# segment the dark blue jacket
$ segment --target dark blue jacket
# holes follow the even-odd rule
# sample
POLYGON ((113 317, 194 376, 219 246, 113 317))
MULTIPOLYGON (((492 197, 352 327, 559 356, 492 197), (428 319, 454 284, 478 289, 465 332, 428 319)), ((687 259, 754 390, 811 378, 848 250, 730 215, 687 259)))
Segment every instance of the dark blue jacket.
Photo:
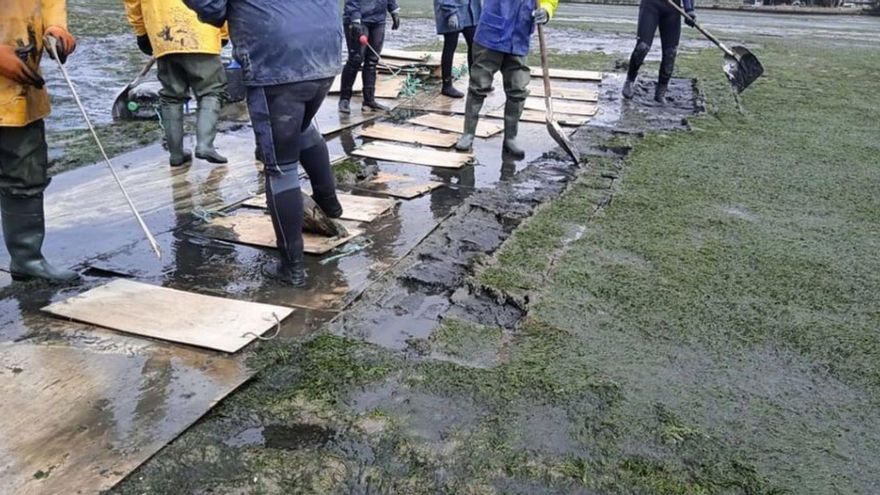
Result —
POLYGON ((480 18, 482 7, 481 0, 434 0, 435 21, 438 34, 444 34, 454 32, 448 28, 448 20, 453 14, 458 15, 460 28, 476 26, 480 18))
POLYGON ((388 13, 394 13, 399 11, 397 0, 345 0, 343 23, 348 23, 359 20, 364 24, 385 24, 388 13))
POLYGON ((484 0, 482 12, 474 40, 481 45, 494 51, 521 56, 527 55, 529 51, 530 39, 535 27, 533 16, 533 12, 538 4, 537 0, 484 0))
POLYGON ((196 12, 203 22, 219 26, 228 20, 231 40, 234 47, 234 56, 241 65, 245 85, 251 86, 267 86, 335 77, 341 70, 342 32, 338 0, 183 0, 186 5, 196 12))

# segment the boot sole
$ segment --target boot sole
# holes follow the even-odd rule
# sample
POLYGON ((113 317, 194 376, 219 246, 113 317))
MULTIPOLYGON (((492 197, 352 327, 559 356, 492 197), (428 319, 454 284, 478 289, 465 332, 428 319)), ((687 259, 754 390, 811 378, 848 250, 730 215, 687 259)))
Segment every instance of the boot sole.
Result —
POLYGON ((223 158, 221 159, 212 157, 208 155, 204 155, 202 154, 196 153, 196 158, 204 160, 210 163, 217 164, 224 164, 228 163, 228 158, 223 158))
POLYGON ((37 281, 52 284, 67 284, 76 282, 82 278, 77 274, 75 277, 63 279, 59 279, 45 278, 31 275, 16 273, 10 273, 11 279, 16 282, 30 282, 37 281))

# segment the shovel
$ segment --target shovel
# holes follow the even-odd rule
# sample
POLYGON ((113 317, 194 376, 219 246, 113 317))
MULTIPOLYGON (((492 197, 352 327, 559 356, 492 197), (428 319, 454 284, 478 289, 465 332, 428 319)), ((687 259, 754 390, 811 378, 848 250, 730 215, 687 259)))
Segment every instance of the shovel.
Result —
POLYGON ((736 94, 742 92, 763 74, 764 69, 758 58, 746 48, 741 46, 735 46, 731 49, 697 23, 677 4, 672 0, 666 1, 686 19, 691 21, 697 30, 721 49, 725 53, 723 69, 736 94))
POLYGON ((152 68, 156 61, 155 57, 151 57, 138 76, 123 89, 117 96, 114 101, 112 108, 112 117, 114 121, 123 120, 129 120, 133 118, 133 112, 128 108, 129 98, 129 93, 132 89, 140 84, 152 68))
POLYGON ((538 30, 543 77, 546 111, 545 117, 547 129, 550 135, 559 145, 573 161, 576 166, 579 164, 579 154, 574 146, 564 132, 559 123, 555 120, 552 105, 552 101, 548 59, 545 39, 543 25, 538 24, 538 30))

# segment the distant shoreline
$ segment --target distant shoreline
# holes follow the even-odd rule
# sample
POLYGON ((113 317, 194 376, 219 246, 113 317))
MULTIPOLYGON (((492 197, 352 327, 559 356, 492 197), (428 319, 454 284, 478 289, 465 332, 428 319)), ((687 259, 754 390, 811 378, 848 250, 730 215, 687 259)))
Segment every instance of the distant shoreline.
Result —
MULTIPOLYGON (((740 6, 708 5, 704 6, 700 5, 699 10, 709 10, 764 13, 787 15, 879 15, 871 12, 866 8, 832 8, 810 7, 778 6, 760 6, 744 5, 740 6)), ((606 5, 627 5, 636 6, 640 3, 636 0, 561 0, 562 3, 572 3, 606 5)))

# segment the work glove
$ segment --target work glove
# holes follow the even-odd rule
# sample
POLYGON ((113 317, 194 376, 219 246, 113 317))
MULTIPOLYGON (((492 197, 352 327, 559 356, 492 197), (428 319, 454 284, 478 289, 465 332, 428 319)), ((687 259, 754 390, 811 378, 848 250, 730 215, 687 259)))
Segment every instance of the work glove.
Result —
POLYGON ((357 40, 362 36, 366 34, 366 31, 360 20, 356 20, 351 22, 349 28, 350 34, 352 38, 357 40))
POLYGON ((141 52, 149 56, 153 56, 153 50, 149 36, 145 34, 143 35, 137 36, 137 45, 141 52))
MULTIPOLYGON (((57 48, 59 59, 62 64, 66 63, 67 58, 76 50, 76 41, 72 34, 67 29, 57 26, 51 26, 45 30, 45 36, 50 36, 54 38, 58 41, 57 48)), ((48 54, 52 57, 51 53, 48 54)))
POLYGON ((461 30, 459 16, 456 14, 452 14, 447 21, 447 28, 453 31, 457 32, 461 30))
POLYGON ((400 27, 400 17, 399 12, 393 12, 391 13, 392 21, 392 31, 397 31, 400 27))
POLYGON ((0 75, 22 85, 29 85, 41 88, 44 86, 45 82, 39 74, 24 63, 13 46, 2 44, 0 47, 0 75))
POLYGON ((689 26, 690 27, 695 27, 695 25, 696 15, 694 10, 688 10, 686 12, 689 18, 685 17, 685 24, 689 26))
POLYGON ((548 11, 544 8, 537 8, 533 13, 533 18, 535 23, 540 25, 547 24, 550 19, 550 15, 548 11))

